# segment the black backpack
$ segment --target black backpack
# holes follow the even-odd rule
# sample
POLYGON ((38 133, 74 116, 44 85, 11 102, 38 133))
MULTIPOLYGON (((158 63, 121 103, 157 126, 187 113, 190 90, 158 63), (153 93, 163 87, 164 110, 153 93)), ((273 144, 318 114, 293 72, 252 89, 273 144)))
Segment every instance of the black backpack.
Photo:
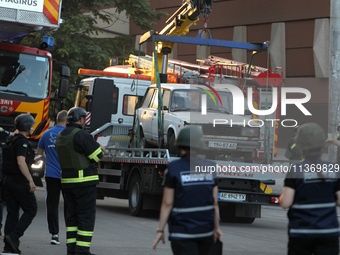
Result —
POLYGON ((13 144, 17 141, 19 137, 17 136, 10 136, 7 140, 5 144, 2 148, 2 165, 3 173, 6 174, 17 174, 18 172, 18 167, 17 160, 13 144))

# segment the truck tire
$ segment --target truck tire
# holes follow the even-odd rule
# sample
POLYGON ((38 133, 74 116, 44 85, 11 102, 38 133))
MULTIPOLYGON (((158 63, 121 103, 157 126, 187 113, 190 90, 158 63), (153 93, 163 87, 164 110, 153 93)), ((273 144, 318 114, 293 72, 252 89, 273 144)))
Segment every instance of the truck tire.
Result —
POLYGON ((129 206, 130 214, 134 216, 141 216, 143 213, 143 204, 142 206, 143 197, 141 191, 141 179, 139 175, 135 173, 136 174, 133 174, 131 179, 129 183, 129 206))

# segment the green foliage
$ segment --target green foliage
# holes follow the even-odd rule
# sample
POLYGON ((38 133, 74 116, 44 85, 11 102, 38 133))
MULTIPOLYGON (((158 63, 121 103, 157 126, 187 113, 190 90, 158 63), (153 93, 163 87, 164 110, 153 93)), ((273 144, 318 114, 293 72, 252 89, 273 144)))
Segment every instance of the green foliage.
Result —
MULTIPOLYGON (((152 25, 165 13, 157 13, 151 8, 148 0, 67 0, 63 2, 63 7, 61 17, 64 21, 61 25, 59 29, 50 34, 55 38, 55 48, 52 52, 53 58, 68 65, 71 70, 70 84, 74 85, 79 77, 78 70, 80 68, 94 69, 101 70, 108 66, 110 57, 118 57, 121 64, 123 58, 134 52, 131 38, 128 36, 122 36, 111 39, 100 39, 90 37, 98 34, 98 30, 95 26, 96 22, 96 17, 111 25, 113 21, 110 15, 100 11, 100 9, 116 6, 118 14, 124 11, 130 16, 132 21, 143 29, 148 30, 152 28, 152 25), (92 16, 82 14, 90 11, 94 15, 92 16)), ((75 92, 70 91, 68 98, 64 102, 63 109, 68 109, 74 105, 75 92)), ((57 75, 53 79, 53 92, 59 85, 57 75)))

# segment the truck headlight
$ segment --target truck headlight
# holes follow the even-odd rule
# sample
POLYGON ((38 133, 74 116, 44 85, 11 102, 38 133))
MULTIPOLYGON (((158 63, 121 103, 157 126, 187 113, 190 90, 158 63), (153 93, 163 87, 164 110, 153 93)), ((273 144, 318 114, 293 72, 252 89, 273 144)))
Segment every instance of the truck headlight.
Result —
POLYGON ((244 137, 259 137, 259 128, 249 127, 243 127, 241 130, 241 136, 244 137))

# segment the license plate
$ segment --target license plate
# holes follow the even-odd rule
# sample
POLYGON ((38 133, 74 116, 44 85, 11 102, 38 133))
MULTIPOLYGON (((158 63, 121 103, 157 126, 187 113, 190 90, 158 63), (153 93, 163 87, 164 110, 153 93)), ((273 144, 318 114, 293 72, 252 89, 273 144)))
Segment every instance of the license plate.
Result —
POLYGON ((209 141, 208 147, 213 148, 215 148, 230 149, 235 150, 237 148, 237 144, 235 143, 221 142, 213 141, 209 141))
POLYGON ((218 194, 218 200, 223 201, 245 201, 246 199, 246 194, 231 193, 227 193, 221 192, 219 193, 218 194))

